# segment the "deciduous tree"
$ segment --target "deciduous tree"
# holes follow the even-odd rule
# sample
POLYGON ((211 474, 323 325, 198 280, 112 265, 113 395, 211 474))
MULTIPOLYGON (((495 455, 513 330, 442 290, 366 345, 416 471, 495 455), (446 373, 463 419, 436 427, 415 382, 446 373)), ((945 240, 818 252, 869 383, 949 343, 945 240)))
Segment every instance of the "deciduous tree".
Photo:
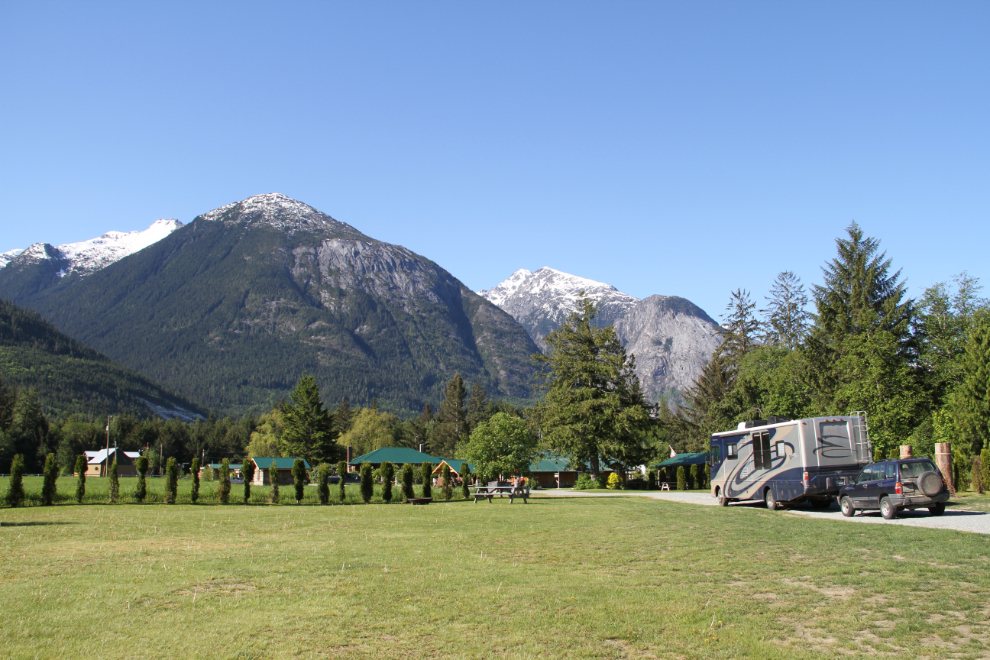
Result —
POLYGON ((479 473, 494 478, 499 476, 528 475, 539 451, 537 438, 531 433, 525 421, 517 417, 504 413, 496 413, 488 422, 483 422, 475 429, 465 450, 465 455, 479 473))

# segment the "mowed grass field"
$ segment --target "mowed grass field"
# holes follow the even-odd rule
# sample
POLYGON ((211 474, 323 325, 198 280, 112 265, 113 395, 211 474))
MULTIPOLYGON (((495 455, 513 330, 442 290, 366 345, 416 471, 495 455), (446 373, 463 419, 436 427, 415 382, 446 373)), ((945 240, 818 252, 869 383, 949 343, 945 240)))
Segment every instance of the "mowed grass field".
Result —
MULTIPOLYGON (((189 658, 828 658, 878 655, 902 658, 990 657, 990 542, 984 535, 897 526, 847 524, 746 507, 704 507, 636 498, 535 498, 527 504, 457 502, 417 507, 407 505, 331 506, 70 504, 0 510, 0 657, 189 658)), ((71 492, 75 479, 62 478, 62 491, 71 492)))

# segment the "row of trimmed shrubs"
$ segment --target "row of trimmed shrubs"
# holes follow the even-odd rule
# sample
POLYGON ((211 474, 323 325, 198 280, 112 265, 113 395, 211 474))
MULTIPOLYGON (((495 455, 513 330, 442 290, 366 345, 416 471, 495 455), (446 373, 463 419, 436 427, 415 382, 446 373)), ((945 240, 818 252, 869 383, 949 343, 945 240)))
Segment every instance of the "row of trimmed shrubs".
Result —
POLYGON ((704 489, 710 484, 710 467, 706 465, 693 465, 688 468, 680 465, 675 471, 671 468, 665 468, 666 474, 658 474, 657 470, 653 468, 649 469, 646 479, 637 477, 623 481, 622 477, 617 473, 613 472, 607 478, 604 474, 600 474, 597 480, 585 473, 578 476, 574 489, 583 490, 600 488, 634 490, 655 490, 659 488, 661 481, 672 483, 676 477, 677 490, 704 489))
MULTIPOLYGON (((386 461, 378 471, 382 481, 382 500, 387 503, 400 499, 407 501, 415 498, 413 485, 415 467, 411 464, 404 464, 399 471, 398 492, 392 490, 396 475, 395 465, 386 461)), ((9 506, 18 507, 25 503, 26 496, 23 485, 24 463, 23 456, 18 455, 13 458, 8 488, 3 501, 9 506)), ((55 503, 59 473, 54 454, 48 454, 43 471, 42 505, 49 506, 55 503)), ((168 458, 165 471, 165 503, 174 504, 177 498, 179 474, 179 466, 174 458, 168 458)), ((216 496, 221 505, 230 503, 232 487, 228 459, 223 459, 218 470, 216 496)), ((317 466, 313 472, 320 504, 329 504, 331 467, 325 463, 317 466)), ((146 474, 149 467, 147 457, 140 457, 136 460, 137 482, 133 495, 135 501, 142 504, 147 496, 146 474)), ((294 497, 297 503, 302 502, 307 475, 303 460, 297 458, 292 467, 294 497)), ((361 466, 360 494, 364 503, 369 503, 374 495, 375 480, 370 463, 361 466)), ((120 482, 117 461, 114 460, 109 470, 107 504, 117 504, 120 500, 120 482)), ((80 455, 76 462, 77 483, 75 497, 76 503, 82 503, 86 490, 86 456, 80 455)), ((253 461, 245 461, 242 468, 244 503, 250 502, 252 484, 256 468, 253 461)), ((445 463, 439 484, 439 499, 453 500, 453 475, 445 463)), ((420 467, 422 483, 422 498, 432 498, 432 463, 424 462, 420 467)), ((193 505, 199 500, 200 482, 200 459, 194 458, 191 465, 192 483, 190 497, 193 505)), ((281 496, 277 470, 273 462, 270 472, 269 503, 279 504, 281 496)), ((465 498, 470 496, 469 486, 471 474, 465 462, 461 470, 461 494, 465 498)), ((337 484, 340 503, 346 502, 346 481, 342 477, 337 484)), ((337 464, 337 474, 344 476, 347 472, 347 464, 342 461, 337 464)))

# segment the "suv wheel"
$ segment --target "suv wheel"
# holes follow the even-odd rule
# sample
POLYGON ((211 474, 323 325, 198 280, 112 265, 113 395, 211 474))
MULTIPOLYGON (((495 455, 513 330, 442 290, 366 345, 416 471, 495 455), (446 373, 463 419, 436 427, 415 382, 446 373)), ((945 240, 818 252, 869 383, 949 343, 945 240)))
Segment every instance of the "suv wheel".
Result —
POLYGON ((777 510, 781 507, 780 506, 775 497, 773 493, 772 489, 768 489, 765 494, 765 501, 767 509, 772 511, 777 510))
POLYGON ((928 507, 930 514, 934 516, 941 516, 945 511, 945 503, 939 503, 932 506, 928 507))
POLYGON ((842 514, 846 517, 851 517, 855 514, 856 510, 852 502, 851 498, 847 496, 843 496, 840 503, 841 510, 842 514))
POLYGON ((895 518, 897 514, 897 509, 890 501, 889 497, 885 497, 880 500, 880 510, 883 518, 889 520, 895 518))

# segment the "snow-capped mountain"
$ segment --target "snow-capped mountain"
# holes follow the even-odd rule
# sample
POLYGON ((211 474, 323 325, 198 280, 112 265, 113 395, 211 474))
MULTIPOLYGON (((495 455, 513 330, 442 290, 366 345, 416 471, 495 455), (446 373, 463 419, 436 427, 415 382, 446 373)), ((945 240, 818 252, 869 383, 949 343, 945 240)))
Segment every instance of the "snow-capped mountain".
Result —
POLYGON ((524 326, 541 350, 546 350, 545 335, 557 328, 577 309, 582 292, 599 305, 599 321, 603 326, 612 323, 627 310, 638 302, 637 298, 624 293, 608 284, 569 274, 544 266, 534 273, 524 269, 517 270, 510 278, 491 289, 477 292, 482 296, 511 315, 524 326))
POLYGON ((13 264, 27 264, 48 261, 57 262, 60 268, 57 274, 61 277, 74 273, 84 276, 99 270, 129 255, 139 251, 157 242, 175 230, 183 226, 183 222, 173 219, 160 219, 151 224, 147 229, 128 232, 110 231, 99 237, 80 242, 63 244, 55 247, 47 243, 37 243, 24 250, 13 250, 0 255, 0 268, 13 264))
POLYGON ((613 324, 620 340, 627 351, 636 356, 636 372, 646 393, 655 400, 662 395, 682 392, 692 384, 721 341, 719 326, 703 310, 684 298, 654 295, 641 300, 620 291, 608 284, 572 275, 544 267, 534 273, 521 268, 500 284, 479 294, 512 315, 527 331, 541 349, 546 350, 545 336, 562 325, 569 315, 576 311, 581 292, 599 305, 598 325, 613 324))

